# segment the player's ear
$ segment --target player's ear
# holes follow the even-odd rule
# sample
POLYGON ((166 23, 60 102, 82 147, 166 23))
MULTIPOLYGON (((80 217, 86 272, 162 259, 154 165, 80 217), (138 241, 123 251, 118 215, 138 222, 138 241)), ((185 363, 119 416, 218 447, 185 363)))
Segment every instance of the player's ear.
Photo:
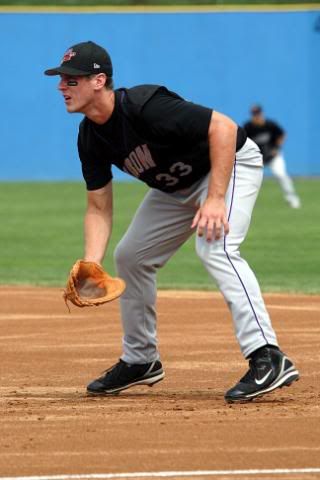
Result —
POLYGON ((107 78, 106 74, 102 73, 95 75, 95 88, 96 90, 100 90, 100 89, 104 88, 105 84, 107 80, 107 78))

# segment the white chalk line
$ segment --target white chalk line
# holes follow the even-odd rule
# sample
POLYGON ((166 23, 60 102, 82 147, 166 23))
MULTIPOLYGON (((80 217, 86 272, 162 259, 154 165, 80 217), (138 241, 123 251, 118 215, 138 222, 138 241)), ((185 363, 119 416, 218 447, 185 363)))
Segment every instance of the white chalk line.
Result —
MULTIPOLYGON (((73 318, 70 313, 62 314, 40 314, 30 313, 26 314, 18 313, 8 313, 2 314, 1 312, 0 317, 0 321, 41 320, 63 320, 73 318)), ((266 303, 268 309, 291 311, 297 311, 320 312, 320 305, 305 305, 297 306, 299 305, 292 306, 286 305, 270 304, 266 303)), ((226 311, 226 306, 220 307, 214 307, 206 309, 209 312, 222 312, 226 311)), ((87 319, 87 316, 76 311, 76 319, 87 319)), ((162 312, 160 315, 164 315, 162 312)), ((102 315, 104 313, 101 311, 102 315)))
POLYGON ((320 468, 294 468, 292 469, 258 469, 236 470, 206 470, 184 471, 169 471, 147 472, 114 473, 88 474, 53 475, 33 476, 7 477, 0 477, 0 480, 75 480, 90 479, 94 480, 126 478, 168 478, 176 477, 225 476, 259 475, 277 475, 300 474, 313 474, 320 473, 320 468))
POLYGON ((275 309, 289 311, 313 311, 317 312, 320 311, 320 305, 313 305, 315 306, 309 305, 310 306, 304 305, 299 306, 287 305, 267 304, 267 308, 270 309, 275 309))
MULTIPOLYGON (((67 312, 66 314, 40 314, 30 313, 26 314, 18 313, 10 313, 0 314, 0 320, 37 320, 48 319, 52 320, 57 319, 57 320, 64 319, 70 319, 71 315, 67 312)), ((81 316, 78 312, 77 317, 78 318, 87 318, 83 313, 81 316)))

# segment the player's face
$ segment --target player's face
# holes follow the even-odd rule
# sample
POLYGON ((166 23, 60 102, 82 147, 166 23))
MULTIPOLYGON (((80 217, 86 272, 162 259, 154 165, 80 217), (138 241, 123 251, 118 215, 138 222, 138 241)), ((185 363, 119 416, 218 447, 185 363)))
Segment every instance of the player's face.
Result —
POLYGON ((264 122, 264 118, 262 113, 258 112, 260 113, 253 113, 251 117, 253 123, 257 125, 259 125, 263 123, 264 122))
POLYGON ((79 112, 84 113, 93 100, 94 90, 93 85, 91 81, 92 77, 61 75, 60 81, 58 87, 64 98, 65 104, 68 112, 71 113, 79 112))

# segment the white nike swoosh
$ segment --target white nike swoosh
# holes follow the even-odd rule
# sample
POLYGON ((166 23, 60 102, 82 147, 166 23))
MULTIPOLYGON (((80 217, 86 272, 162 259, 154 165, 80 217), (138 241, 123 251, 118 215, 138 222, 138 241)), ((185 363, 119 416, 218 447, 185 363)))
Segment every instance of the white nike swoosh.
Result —
POLYGON ((268 373, 267 371, 267 374, 261 379, 259 379, 261 380, 255 379, 256 384, 260 385, 264 383, 265 381, 269 376, 272 372, 272 369, 270 369, 268 373))

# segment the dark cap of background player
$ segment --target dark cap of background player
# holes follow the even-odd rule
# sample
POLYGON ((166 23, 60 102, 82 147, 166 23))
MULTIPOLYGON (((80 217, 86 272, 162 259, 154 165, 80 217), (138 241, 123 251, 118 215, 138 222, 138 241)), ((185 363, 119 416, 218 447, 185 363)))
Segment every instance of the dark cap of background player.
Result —
POLYGON ((60 66, 46 70, 44 73, 49 76, 60 75, 86 76, 101 73, 105 73, 108 77, 112 77, 113 69, 111 59, 108 53, 105 49, 91 41, 90 41, 77 44, 69 48, 65 53, 62 59, 60 66))
POLYGON ((263 110, 261 105, 256 104, 251 107, 250 112, 253 115, 258 115, 262 113, 263 111, 263 110))

